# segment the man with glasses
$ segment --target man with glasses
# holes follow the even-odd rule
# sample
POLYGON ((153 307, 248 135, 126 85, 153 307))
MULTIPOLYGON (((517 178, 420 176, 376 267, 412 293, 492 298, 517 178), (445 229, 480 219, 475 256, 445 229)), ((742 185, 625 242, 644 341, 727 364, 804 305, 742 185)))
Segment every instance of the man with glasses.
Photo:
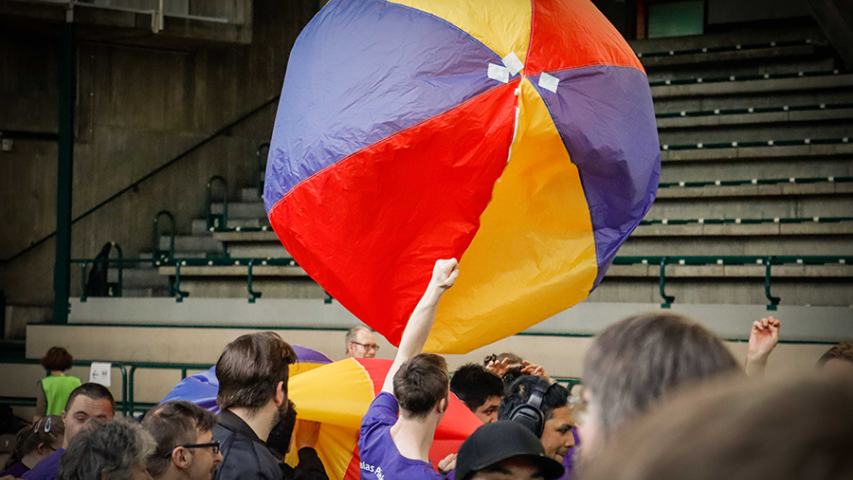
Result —
POLYGON ((216 423, 216 418, 212 413, 194 404, 184 401, 165 402, 149 411, 143 422, 143 427, 153 436, 157 443, 156 451, 148 458, 147 469, 154 480, 210 480, 216 468, 222 460, 218 442, 213 441, 213 429, 216 423))
POLYGON ((373 332, 367 327, 359 325, 352 328, 348 331, 345 339, 348 358, 374 358, 379 349, 373 332))

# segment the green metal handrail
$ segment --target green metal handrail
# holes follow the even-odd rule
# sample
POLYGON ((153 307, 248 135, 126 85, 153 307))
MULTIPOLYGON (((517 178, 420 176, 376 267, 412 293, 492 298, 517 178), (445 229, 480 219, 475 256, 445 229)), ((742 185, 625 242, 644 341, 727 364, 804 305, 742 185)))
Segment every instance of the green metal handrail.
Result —
POLYGON ((209 231, 216 231, 227 228, 228 216, 228 184, 226 179, 218 174, 210 178, 207 184, 207 226, 209 231), (212 211, 213 206, 212 193, 213 184, 217 182, 221 183, 223 188, 222 202, 223 204, 223 213, 221 215, 214 215, 212 211))
MULTIPOLYGON (((772 278, 772 266, 799 264, 808 265, 853 264, 853 256, 797 256, 787 255, 765 256, 619 256, 614 259, 613 265, 622 266, 643 264, 660 266, 659 288, 660 294, 663 301, 662 307, 669 308, 676 298, 666 293, 666 265, 702 266, 707 265, 762 265, 766 268, 764 281, 765 295, 770 303, 768 308, 773 309, 780 303, 781 299, 771 294, 772 278)), ((261 298, 262 292, 253 290, 254 266, 275 266, 298 267, 297 262, 291 258, 242 258, 221 257, 217 258, 164 258, 155 263, 159 266, 174 266, 176 270, 173 285, 173 290, 177 303, 190 294, 180 290, 181 276, 181 266, 248 266, 246 280, 250 303, 255 303, 256 298, 261 298)), ((148 259, 125 260, 125 262, 152 261, 148 259)), ((324 303, 331 303, 331 297, 328 293, 324 303)), ((73 262, 91 262, 91 260, 73 260, 73 262)))
POLYGON ((170 221, 170 244, 168 258, 174 257, 175 251, 175 245, 176 225, 174 216, 169 210, 162 210, 155 215, 154 224, 154 258, 164 258, 164 257, 160 248, 160 217, 163 216, 167 217, 170 221))
POLYGON ((257 188, 259 197, 263 199, 263 191, 265 182, 266 164, 267 158, 269 151, 270 145, 269 141, 258 145, 256 152, 256 157, 258 169, 258 175, 257 188))
POLYGON ((692 117, 727 115, 733 115, 786 112, 791 111, 806 111, 823 110, 846 109, 853 108, 853 103, 845 103, 825 104, 800 105, 788 106, 788 105, 772 107, 753 107, 729 109, 700 110, 694 111, 663 112, 654 114, 657 119, 667 118, 692 117))
POLYGON ((850 73, 847 71, 842 71, 838 69, 815 72, 793 72, 772 74, 768 73, 757 75, 746 75, 708 78, 673 79, 654 81, 649 82, 650 87, 667 86, 684 85, 708 83, 740 82, 747 81, 804 77, 818 77, 850 73))
POLYGON ((804 39, 800 40, 779 41, 729 45, 716 47, 707 47, 679 50, 673 50, 650 52, 637 52, 638 58, 646 58, 708 53, 715 53, 779 47, 808 45, 813 43, 811 39, 804 39))
POLYGON ((837 183, 846 183, 853 182, 853 176, 844 176, 842 177, 799 177, 764 179, 732 180, 696 181, 674 182, 663 182, 659 184, 659 188, 690 188, 720 186, 764 185, 791 184, 837 183))
POLYGON ((822 145, 850 144, 849 136, 841 138, 813 139, 792 139, 738 142, 718 142, 712 143, 682 144, 673 145, 663 144, 660 147, 662 151, 675 150, 714 149, 742 148, 747 147, 751 148, 760 147, 783 146, 822 145))
POLYGON ((660 273, 659 286, 660 294, 663 300, 662 308, 671 308, 671 304, 675 301, 675 296, 667 295, 665 291, 666 283, 666 266, 669 260, 669 257, 662 257, 660 261, 660 273))
POLYGON ((256 299, 261 297, 263 293, 254 291, 252 287, 253 273, 254 261, 255 263, 256 259, 252 259, 248 261, 247 284, 247 290, 250 295, 249 299, 249 303, 255 303, 256 299))
POLYGON ((619 265, 656 264, 660 265, 660 295, 663 300, 662 307, 669 309, 675 298, 665 293, 666 281, 666 264, 672 264, 696 266, 709 265, 761 265, 765 267, 765 276, 764 281, 765 295, 769 302, 768 310, 776 310, 782 299, 772 295, 771 290, 772 265, 783 265, 800 264, 804 265, 853 264, 853 256, 677 256, 631 256, 629 257, 616 257, 612 265, 619 265))
POLYGON ((137 369, 142 369, 181 370, 182 380, 186 378, 189 370, 208 370, 213 365, 205 364, 162 363, 144 362, 133 362, 129 364, 128 386, 128 411, 132 414, 136 407, 135 396, 135 374, 137 369))
MULTIPOLYGON (((116 264, 119 269, 119 290, 123 291, 123 271, 125 265, 150 263, 154 266, 155 260, 151 258, 124 258, 121 254, 119 258, 103 260, 109 264, 116 264)), ((81 284, 82 292, 80 300, 85 303, 86 299, 87 269, 89 264, 93 263, 97 259, 91 258, 93 259, 71 259, 70 264, 79 264, 81 267, 81 284)))
POLYGON ((853 217, 824 217, 790 218, 780 218, 739 218, 709 219, 670 219, 642 220, 639 225, 675 225, 698 224, 764 224, 771 223, 790 224, 813 223, 836 223, 853 221, 853 217))

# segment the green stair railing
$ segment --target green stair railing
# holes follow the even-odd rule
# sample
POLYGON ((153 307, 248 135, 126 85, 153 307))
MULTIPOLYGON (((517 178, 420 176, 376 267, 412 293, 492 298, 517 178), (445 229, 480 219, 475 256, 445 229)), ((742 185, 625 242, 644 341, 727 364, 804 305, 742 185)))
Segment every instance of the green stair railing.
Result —
POLYGON ((175 254, 175 247, 176 225, 174 216, 169 210, 162 210, 156 214, 154 220, 154 244, 153 255, 155 259, 166 257, 160 247, 160 239, 161 235, 160 228, 160 218, 165 217, 170 221, 170 238, 169 243, 168 258, 173 258, 175 254))
POLYGON ((780 297, 773 296, 771 292, 772 284, 772 265, 844 265, 853 264, 853 256, 774 256, 634 256, 618 257, 614 259, 613 265, 649 265, 656 264, 660 266, 659 287, 663 308, 670 308, 675 299, 674 297, 666 294, 666 286, 667 282, 666 271, 666 265, 695 266, 720 265, 760 265, 765 267, 764 286, 765 295, 768 300, 768 310, 775 310, 781 301, 780 297))
POLYGON ((228 220, 228 184, 226 179, 218 174, 210 178, 206 185, 207 191, 207 227, 209 231, 218 231, 227 228, 228 220), (222 201, 223 209, 221 213, 213 213, 213 200, 212 196, 213 186, 217 182, 221 184, 223 189, 222 196, 222 201))
POLYGON ((767 185, 790 184, 840 183, 848 183, 853 182, 853 176, 844 176, 840 177, 800 177, 761 179, 724 180, 702 181, 663 182, 659 184, 659 188, 699 188, 719 186, 767 185))

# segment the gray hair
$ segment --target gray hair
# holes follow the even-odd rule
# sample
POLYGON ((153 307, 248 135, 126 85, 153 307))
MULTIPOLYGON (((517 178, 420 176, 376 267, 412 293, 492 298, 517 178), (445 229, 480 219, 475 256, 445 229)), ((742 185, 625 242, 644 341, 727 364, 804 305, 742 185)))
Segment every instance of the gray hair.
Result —
POLYGON ((678 387, 739 370, 739 365, 725 345, 711 331, 681 315, 655 312, 633 316, 608 327, 598 335, 585 356, 583 371, 583 385, 591 391, 595 403, 600 407, 602 432, 605 440, 609 440, 620 427, 646 410, 663 395, 678 387))
POLYGON ((105 422, 95 419, 88 421, 84 429, 75 436, 70 443, 60 462, 57 480, 123 480, 130 478, 134 467, 141 465, 144 469, 147 457, 155 451, 156 443, 152 436, 133 420, 120 418, 113 421, 105 422))
POLYGON ((348 347, 351 343, 355 342, 358 335, 360 331, 365 331, 369 333, 373 333, 370 329, 362 325, 358 325, 351 328, 347 333, 345 339, 345 346, 348 347))

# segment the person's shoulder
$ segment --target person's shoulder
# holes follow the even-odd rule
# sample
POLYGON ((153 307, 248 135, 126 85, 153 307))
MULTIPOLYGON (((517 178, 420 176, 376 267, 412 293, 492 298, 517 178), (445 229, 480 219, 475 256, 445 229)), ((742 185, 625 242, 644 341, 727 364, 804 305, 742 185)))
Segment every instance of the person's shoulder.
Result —
POLYGON ((384 431, 383 427, 387 427, 394 424, 397 421, 399 408, 395 397, 389 393, 385 392, 381 392, 374 400, 363 418, 361 428, 361 436, 362 440, 366 439, 377 433, 384 431))

